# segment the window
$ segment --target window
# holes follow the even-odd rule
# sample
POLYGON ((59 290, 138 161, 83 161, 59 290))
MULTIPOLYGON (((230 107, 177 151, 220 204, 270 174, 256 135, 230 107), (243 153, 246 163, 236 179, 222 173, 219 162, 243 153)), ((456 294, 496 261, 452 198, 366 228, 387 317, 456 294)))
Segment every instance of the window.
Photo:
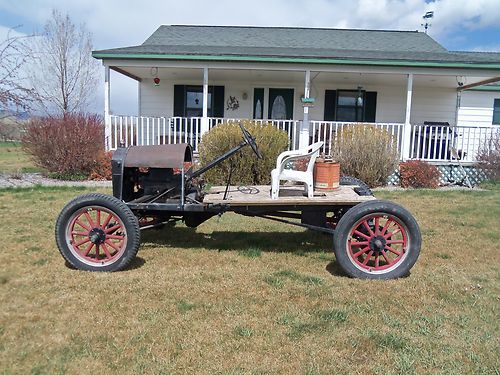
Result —
MULTIPOLYGON (((174 116, 179 117, 203 117, 203 86, 178 85, 174 85, 174 116)), ((224 86, 209 86, 208 95, 208 117, 224 117, 224 86)))
POLYGON ((377 92, 350 90, 326 90, 325 92, 324 121, 365 122, 376 122, 377 92))
MULTIPOLYGON (((186 106, 185 113, 186 117, 203 117, 203 91, 201 87, 193 86, 186 86, 186 106)), ((211 114, 212 100, 212 95, 209 90, 208 99, 208 113, 211 114)))
POLYGON ((345 91, 339 90, 337 97, 337 109, 336 120, 341 121, 354 122, 363 121, 364 105, 364 91, 345 91))
POLYGON ((494 99, 493 115, 493 119, 492 124, 496 125, 500 125, 500 99, 494 99))
POLYGON ((284 88, 269 88, 268 113, 268 118, 272 119, 281 120, 291 120, 293 117, 293 111, 294 89, 284 88))
POLYGON ((254 88, 254 97, 253 114, 253 118, 256 119, 263 119, 263 113, 264 93, 264 89, 262 88, 254 88))
POLYGON ((271 113, 270 118, 273 119, 283 120, 287 118, 287 113, 285 100, 283 96, 279 95, 277 96, 276 96, 272 104, 272 106, 270 110, 271 113))

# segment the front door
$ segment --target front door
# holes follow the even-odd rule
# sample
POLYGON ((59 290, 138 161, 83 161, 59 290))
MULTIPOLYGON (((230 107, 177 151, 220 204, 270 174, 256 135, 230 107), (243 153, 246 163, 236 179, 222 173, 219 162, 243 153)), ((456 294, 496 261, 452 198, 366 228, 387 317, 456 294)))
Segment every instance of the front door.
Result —
POLYGON ((269 119, 284 120, 289 120, 293 119, 293 105, 294 89, 277 89, 269 88, 269 96, 268 115, 269 119))

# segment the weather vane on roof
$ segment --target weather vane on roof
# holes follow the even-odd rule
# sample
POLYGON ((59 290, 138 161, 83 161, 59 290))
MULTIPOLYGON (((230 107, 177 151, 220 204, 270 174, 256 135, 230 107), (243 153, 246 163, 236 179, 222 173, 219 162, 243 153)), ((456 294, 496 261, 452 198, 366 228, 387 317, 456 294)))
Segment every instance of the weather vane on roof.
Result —
POLYGON ((428 28, 432 25, 428 22, 434 17, 434 12, 432 11, 427 11, 423 17, 422 17, 425 21, 425 23, 422 23, 421 26, 424 26, 425 31, 426 35, 428 32, 428 28))

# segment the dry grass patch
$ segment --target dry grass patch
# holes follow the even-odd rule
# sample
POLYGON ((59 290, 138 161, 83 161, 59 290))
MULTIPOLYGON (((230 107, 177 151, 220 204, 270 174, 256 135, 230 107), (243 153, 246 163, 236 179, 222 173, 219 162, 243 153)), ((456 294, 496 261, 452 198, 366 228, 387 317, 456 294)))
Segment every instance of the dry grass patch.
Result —
POLYGON ((195 230, 180 225, 146 233, 136 261, 126 271, 109 274, 81 272, 66 267, 56 248, 53 236, 55 219, 63 205, 76 195, 88 191, 68 188, 0 189, 0 214, 4 247, 0 257, 0 366, 4 373, 88 373, 95 372, 144 373, 309 373, 313 374, 350 373, 444 373, 496 373, 499 367, 498 356, 499 241, 500 191, 496 186, 494 191, 431 191, 385 192, 378 195, 403 204, 415 214, 422 228, 424 242, 421 257, 408 278, 384 282, 348 279, 341 274, 331 255, 331 237, 272 222, 228 214, 210 220, 195 230))
POLYGON ((16 142, 0 142, 0 173, 10 173, 15 174, 22 173, 39 172, 42 170, 36 166, 29 156, 23 151, 20 143, 16 142))

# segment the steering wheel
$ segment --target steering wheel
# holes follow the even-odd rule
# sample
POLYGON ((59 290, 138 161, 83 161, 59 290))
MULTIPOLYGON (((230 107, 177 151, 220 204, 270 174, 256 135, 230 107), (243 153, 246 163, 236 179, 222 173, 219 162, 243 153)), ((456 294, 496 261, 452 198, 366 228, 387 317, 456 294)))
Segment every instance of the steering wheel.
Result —
POLYGON ((256 154, 257 158, 262 159, 262 155, 258 148, 257 143, 256 145, 255 139, 248 131, 248 130, 244 128, 244 126, 240 123, 239 125, 243 134, 244 139, 249 146, 250 144, 250 146, 254 152, 256 154))

